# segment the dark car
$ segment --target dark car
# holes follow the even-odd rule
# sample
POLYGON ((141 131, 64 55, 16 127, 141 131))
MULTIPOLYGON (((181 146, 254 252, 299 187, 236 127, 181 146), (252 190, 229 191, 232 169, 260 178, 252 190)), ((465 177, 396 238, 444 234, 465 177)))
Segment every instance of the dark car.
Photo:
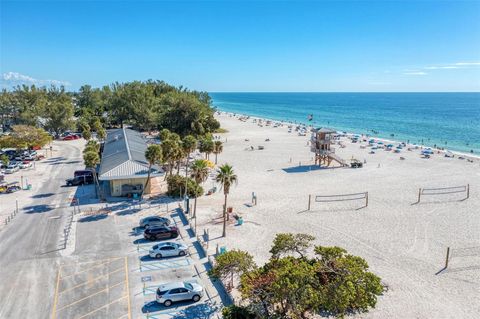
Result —
POLYGON ((78 170, 74 172, 74 177, 81 176, 92 176, 93 178, 93 171, 91 170, 78 170))
POLYGON ((66 180, 66 185, 69 186, 77 186, 87 184, 91 184, 94 182, 93 177, 92 175, 84 175, 82 176, 78 176, 66 180))
POLYGON ((157 216, 149 216, 140 220, 139 225, 140 227, 144 227, 146 228, 150 226, 168 226, 172 224, 172 221, 169 219, 165 217, 157 216))
POLYGON ((157 226, 155 227, 151 227, 147 228, 144 232, 144 238, 148 240, 169 239, 178 237, 178 230, 176 227, 172 226, 157 226))

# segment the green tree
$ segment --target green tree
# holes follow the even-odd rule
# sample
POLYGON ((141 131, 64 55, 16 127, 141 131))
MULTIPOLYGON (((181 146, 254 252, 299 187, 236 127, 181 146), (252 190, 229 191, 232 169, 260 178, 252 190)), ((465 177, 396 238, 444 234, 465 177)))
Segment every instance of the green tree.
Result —
POLYGON ((0 161, 4 166, 8 166, 8 165, 10 161, 8 156, 4 154, 3 154, 1 155, 0 156, 0 161))
MULTIPOLYGON (((314 248, 315 254, 314 258, 289 256, 283 257, 273 256, 266 264, 258 268, 245 272, 240 279, 240 290, 242 299, 249 301, 249 309, 253 310, 259 318, 306 318, 316 314, 330 315, 342 318, 348 313, 360 313, 365 312, 376 305, 377 298, 383 291, 380 278, 368 271, 368 265, 362 258, 348 254, 345 250, 339 247, 324 247, 318 246, 314 248)), ((288 242, 287 248, 293 241, 291 237, 286 240, 281 240, 282 243, 288 242)), ((308 235, 303 234, 302 238, 311 239, 308 235)), ((278 240, 271 249, 279 245, 278 240)), ((289 248, 282 251, 291 252, 289 248)), ((310 240, 305 241, 308 245, 310 240)))
POLYGON ((306 234, 281 233, 276 235, 270 252, 273 258, 278 258, 284 255, 288 255, 293 253, 297 253, 300 257, 304 257, 307 251, 311 246, 312 241, 314 241, 316 237, 306 234))
POLYGON ((254 312, 251 311, 246 307, 234 305, 229 305, 231 306, 227 306, 222 309, 222 315, 223 319, 255 319, 257 318, 254 312))
POLYGON ((236 275, 239 279, 243 274, 256 268, 256 265, 254 261, 252 256, 247 252, 235 249, 216 256, 215 261, 214 267, 209 271, 209 275, 214 278, 218 278, 224 280, 229 279, 233 288, 234 278, 236 275))
POLYGON ((208 159, 209 159, 209 154, 213 152, 214 148, 214 143, 212 139, 207 137, 206 137, 202 139, 201 139, 199 144, 199 148, 200 152, 205 153, 205 158, 208 159))
POLYGON ((226 211, 227 209, 227 198, 230 191, 231 186, 238 183, 238 177, 234 172, 232 166, 227 164, 223 164, 217 171, 216 182, 221 184, 222 189, 223 187, 224 195, 223 218, 223 231, 222 236, 225 237, 226 235, 226 223, 229 217, 226 211))
POLYGON ((100 158, 98 153, 93 151, 87 151, 89 152, 85 152, 83 156, 85 166, 88 168, 95 168, 100 161, 100 158))
POLYGON ((91 137, 91 133, 90 130, 84 130, 83 132, 82 130, 82 134, 81 132, 83 138, 88 141, 89 140, 90 140, 92 136, 91 137))
POLYGON ((217 141, 214 142, 213 152, 215 155, 215 164, 217 164, 217 158, 218 154, 220 154, 223 150, 223 144, 222 142, 217 140, 217 141))
POLYGON ((159 136, 161 141, 165 141, 165 140, 169 139, 171 132, 167 129, 163 129, 159 132, 159 136))
POLYGON ((45 130, 26 125, 16 125, 12 127, 12 134, 1 136, 0 139, 0 147, 25 148, 42 147, 51 142, 52 138, 45 130))
POLYGON ((150 181, 151 170, 152 166, 156 164, 160 164, 162 161, 162 148, 158 145, 154 144, 148 146, 145 152, 145 157, 147 160, 149 164, 147 179, 147 180, 142 191, 142 195, 144 194, 143 193, 146 189, 150 181))
MULTIPOLYGON (((205 181, 208 176, 209 171, 207 163, 205 160, 199 159, 200 160, 196 160, 192 163, 191 172, 191 177, 195 180, 197 184, 201 184, 205 181)), ((195 197, 194 202, 194 208, 193 217, 196 218, 197 197, 195 197)))
POLYGON ((185 172, 185 176, 188 177, 189 159, 191 153, 196 149, 197 145, 197 141, 195 137, 191 135, 188 135, 183 138, 182 142, 182 146, 186 159, 185 172))
POLYGON ((57 136, 61 133, 72 128, 73 126, 73 122, 74 108, 72 99, 65 91, 63 87, 58 88, 56 87, 51 87, 47 93, 47 104, 42 115, 45 119, 45 123, 44 125, 45 129, 54 132, 57 136))

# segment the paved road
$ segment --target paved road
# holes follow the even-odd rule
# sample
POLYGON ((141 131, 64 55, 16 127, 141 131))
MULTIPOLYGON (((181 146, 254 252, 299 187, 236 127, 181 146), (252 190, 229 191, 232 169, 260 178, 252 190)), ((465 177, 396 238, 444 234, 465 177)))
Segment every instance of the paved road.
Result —
POLYGON ((58 149, 53 158, 47 159, 37 167, 47 176, 42 186, 36 189, 32 196, 37 195, 25 206, 20 208, 20 213, 0 233, 0 318, 50 318, 58 266, 60 259, 59 251, 63 243, 63 228, 67 215, 71 212, 71 208, 54 208, 67 204, 69 196, 74 192, 74 188, 61 188, 65 179, 73 175, 73 171, 82 167, 81 158, 81 144, 61 142, 54 145, 54 149, 58 149))

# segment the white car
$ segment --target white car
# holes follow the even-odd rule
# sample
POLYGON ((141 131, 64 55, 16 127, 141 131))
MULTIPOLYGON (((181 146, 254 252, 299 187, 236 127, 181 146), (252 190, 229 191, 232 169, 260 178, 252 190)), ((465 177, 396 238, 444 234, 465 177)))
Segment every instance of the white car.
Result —
POLYGON ((29 168, 33 166, 31 162, 23 162, 19 164, 20 169, 24 169, 29 168))
POLYGON ((9 164, 5 170, 5 173, 10 174, 14 173, 15 172, 19 171, 20 168, 19 168, 18 164, 14 163, 15 164, 9 164))
POLYGON ((154 245, 149 251, 149 256, 153 258, 158 258, 180 256, 184 256, 186 255, 188 251, 188 247, 185 245, 180 243, 172 242, 164 242, 154 245))
POLYGON ((195 302, 199 301, 204 294, 204 290, 202 286, 195 282, 174 282, 161 285, 157 290, 156 295, 156 301, 166 307, 170 307, 174 301, 175 302, 189 300, 195 302))

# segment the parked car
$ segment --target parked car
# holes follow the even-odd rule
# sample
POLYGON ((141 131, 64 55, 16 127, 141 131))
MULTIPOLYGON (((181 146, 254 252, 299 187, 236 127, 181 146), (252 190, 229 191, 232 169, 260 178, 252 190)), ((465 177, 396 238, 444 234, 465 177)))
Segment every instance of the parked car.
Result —
POLYGON ((204 294, 204 290, 202 286, 197 283, 193 282, 173 282, 162 285, 157 289, 156 296, 156 301, 166 307, 172 306, 172 303, 181 301, 190 300, 195 302, 199 301, 204 294))
POLYGON ((63 136, 62 140, 65 141, 77 139, 76 138, 74 135, 68 135, 64 137, 63 136))
POLYGON ((93 171, 91 170, 78 170, 74 172, 74 177, 81 176, 92 176, 93 179, 93 171))
POLYGON ((18 164, 14 163, 10 163, 5 170, 5 173, 10 174, 14 173, 15 172, 19 171, 19 169, 20 169, 18 164))
POLYGON ((157 258, 157 259, 165 257, 184 256, 186 255, 188 251, 188 247, 186 245, 178 243, 172 242, 164 242, 153 246, 149 251, 149 256, 153 258, 157 258))
POLYGON ((156 226, 168 226, 172 224, 172 221, 169 219, 165 217, 155 216, 156 215, 152 216, 149 216, 141 219, 139 223, 140 228, 141 227, 156 226))
POLYGON ((84 175, 82 176, 78 176, 66 180, 66 185, 69 186, 77 186, 87 184, 91 184, 95 181, 94 180, 92 175, 84 175))
POLYGON ((7 185, 6 191, 7 193, 11 193, 21 190, 21 188, 19 182, 12 182, 7 185))
POLYGON ((19 168, 22 169, 31 168, 33 166, 31 162, 26 160, 23 161, 23 162, 19 164, 19 168))
POLYGON ((144 238, 148 240, 166 239, 179 237, 178 236, 178 230, 176 227, 172 226, 156 226, 152 227, 148 227, 144 232, 144 238))

